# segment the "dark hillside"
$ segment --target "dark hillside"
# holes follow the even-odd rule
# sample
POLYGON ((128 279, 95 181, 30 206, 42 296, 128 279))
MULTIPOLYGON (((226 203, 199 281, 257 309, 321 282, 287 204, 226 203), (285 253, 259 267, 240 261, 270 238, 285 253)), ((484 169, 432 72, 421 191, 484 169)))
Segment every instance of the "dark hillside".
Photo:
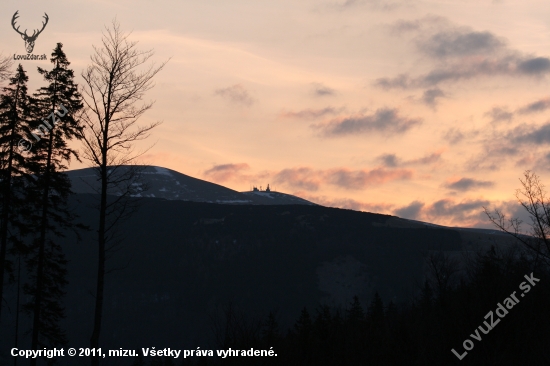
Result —
MULTIPOLYGON (((147 198, 141 200, 141 209, 119 230, 124 242, 110 257, 108 264, 112 271, 108 274, 102 342, 105 348, 157 346, 180 348, 195 346, 207 347, 212 339, 210 316, 230 303, 251 316, 263 317, 271 310, 277 310, 283 326, 289 326, 303 306, 315 307, 320 303, 338 306, 347 305, 356 294, 364 303, 370 301, 376 290, 386 300, 405 301, 423 280, 425 254, 429 250, 461 251, 460 234, 454 230, 434 228, 398 228, 384 225, 391 216, 318 206, 298 205, 277 206, 243 205, 223 205, 147 198)), ((95 227, 79 242, 69 235, 63 247, 70 262, 66 303, 67 315, 66 324, 72 344, 79 347, 87 346, 92 322, 92 298, 96 260, 96 249, 93 235, 95 227)), ((96 197, 92 195, 76 195, 81 222, 95 222, 95 211, 90 208, 96 197)))

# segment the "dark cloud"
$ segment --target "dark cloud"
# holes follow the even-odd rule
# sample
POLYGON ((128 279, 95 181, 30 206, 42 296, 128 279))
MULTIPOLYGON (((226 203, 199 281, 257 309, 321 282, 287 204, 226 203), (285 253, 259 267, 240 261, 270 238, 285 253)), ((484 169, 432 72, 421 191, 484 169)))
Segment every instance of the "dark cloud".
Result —
POLYGON ((542 112, 550 108, 550 98, 544 98, 546 99, 541 99, 518 109, 518 113, 521 114, 528 114, 542 112))
POLYGON ((503 168, 506 163, 521 156, 525 152, 521 145, 513 140, 519 136, 519 133, 514 134, 513 132, 503 133, 500 132, 487 135, 483 142, 483 150, 478 154, 467 162, 467 168, 471 171, 497 171, 503 168))
POLYGON ((429 217, 442 219, 445 218, 450 218, 454 221, 464 221, 482 217, 483 207, 488 206, 490 202, 486 200, 465 200, 459 203, 449 199, 443 199, 433 203, 433 204, 425 208, 425 212, 429 217))
POLYGON ((325 174, 325 178, 328 183, 347 189, 354 189, 352 190, 362 189, 368 186, 375 185, 394 180, 404 180, 412 178, 412 171, 403 169, 389 170, 382 168, 377 168, 369 171, 363 170, 353 171, 345 169, 339 169, 330 171, 325 174))
POLYGON ((405 74, 401 74, 393 78, 379 78, 375 81, 374 85, 387 90, 390 89, 407 89, 411 87, 412 83, 409 76, 405 74))
POLYGON ((366 115, 353 116, 337 119, 325 124, 312 126, 321 130, 324 135, 330 137, 346 135, 359 134, 370 132, 380 132, 388 135, 395 134, 401 134, 407 131, 413 127, 422 123, 422 119, 413 119, 400 116, 397 109, 382 108, 377 110, 374 114, 365 116, 366 115))
POLYGON ((395 34, 399 34, 414 31, 418 31, 421 27, 421 21, 419 20, 412 21, 408 20, 399 20, 393 24, 390 28, 391 32, 395 34))
MULTIPOLYGON (((393 214, 400 217, 443 225, 467 227, 492 227, 484 212, 483 207, 489 207, 490 201, 482 199, 466 199, 461 201, 457 201, 448 198, 444 198, 431 203, 431 204, 416 200, 405 206, 394 210, 393 214)), ((504 211, 508 214, 510 211, 507 209, 504 211)), ((519 208, 516 203, 514 209, 519 208)), ((513 207, 513 201, 509 202, 513 207)))
MULTIPOLYGON (((426 74, 412 79, 409 75, 401 74, 393 78, 380 78, 375 80, 374 85, 384 89, 408 89, 430 87, 434 87, 445 82, 454 82, 487 76, 498 76, 502 75, 511 76, 537 76, 541 77, 550 72, 550 68, 540 67, 525 68, 519 65, 528 64, 535 59, 527 59, 523 57, 514 56, 499 58, 473 58, 465 59, 455 63, 451 62, 435 68, 426 74)), ((546 59, 550 64, 550 59, 546 59)), ((536 64, 541 63, 537 60, 536 64)))
POLYGON ((450 189, 461 191, 467 191, 479 188, 486 188, 494 186, 494 182, 478 180, 470 178, 461 178, 461 179, 451 182, 446 183, 445 186, 450 189))
POLYGON ((527 74, 531 74, 535 75, 544 74, 550 72, 550 59, 543 57, 538 57, 527 59, 518 63, 518 68, 520 72, 527 74))
POLYGON ((387 213, 391 212, 392 204, 376 204, 358 201, 353 199, 347 198, 329 198, 325 196, 319 196, 311 195, 306 192, 293 192, 292 194, 296 195, 300 197, 321 205, 329 207, 333 207, 356 210, 365 211, 377 213, 387 213))
POLYGON ((426 205, 422 202, 418 201, 413 201, 413 202, 406 206, 401 208, 394 211, 394 214, 399 217, 410 219, 416 219, 420 217, 420 215, 422 208, 426 205))
POLYGON ((434 18, 427 21, 423 19, 415 21, 399 21, 391 28, 396 33, 410 33, 415 34, 415 44, 420 54, 430 57, 434 62, 432 70, 423 75, 413 76, 406 74, 376 79, 374 85, 384 89, 434 88, 440 84, 468 80, 481 77, 507 76, 542 77, 550 73, 550 58, 531 56, 510 48, 503 39, 487 31, 476 31, 466 27, 459 27, 442 18, 434 18))
MULTIPOLYGON (((531 218, 529 214, 521 204, 515 199, 511 200, 505 201, 491 207, 485 206, 491 211, 496 208, 505 214, 507 218, 517 218, 523 222, 522 231, 527 234, 533 234, 528 230, 531 222, 531 218)), ((494 225, 491 226, 494 228, 494 225)))
POLYGON ((492 122, 496 123, 504 121, 509 122, 513 119, 514 114, 513 113, 508 111, 506 107, 493 107, 492 109, 484 114, 484 116, 489 117, 490 117, 492 122))
POLYGON ((343 111, 343 108, 326 107, 321 109, 306 109, 299 111, 295 112, 289 111, 291 112, 285 112, 281 113, 281 117, 286 118, 290 118, 305 119, 309 120, 318 118, 323 117, 327 115, 335 115, 343 111))
POLYGON ((389 167, 396 167, 401 164, 401 160, 394 154, 385 154, 378 157, 377 160, 381 161, 384 166, 389 167))
POLYGON ((508 156, 516 156, 521 153, 521 150, 515 147, 511 146, 500 146, 496 148, 493 148, 491 152, 497 157, 508 156))
POLYGON ((204 172, 204 176, 215 181, 220 182, 224 182, 232 179, 239 175, 242 170, 249 169, 249 165, 245 163, 240 163, 238 164, 226 164, 216 165, 209 169, 204 172))
POLYGON ((550 122, 548 122, 541 126, 531 126, 525 125, 519 126, 513 131, 509 134, 509 138, 518 143, 532 143, 540 145, 550 144, 550 122))
POLYGON ((450 144, 455 144, 463 140, 465 137, 464 133, 459 129, 455 128, 451 128, 446 132, 444 133, 443 138, 448 141, 449 141, 450 144))
POLYGON ((418 47, 421 51, 430 56, 436 58, 443 58, 460 56, 483 55, 497 51, 505 46, 505 42, 489 32, 481 32, 471 31, 467 29, 452 29, 438 32, 430 36, 426 39, 418 42, 418 47))
POLYGON ((404 160, 399 158, 394 154, 384 154, 378 157, 376 160, 380 161, 384 166, 389 167, 407 166, 416 165, 421 165, 430 164, 439 161, 441 158, 441 152, 435 152, 420 158, 408 160, 404 160))
POLYGON ((436 152, 425 156, 421 158, 405 161, 405 165, 415 165, 420 164, 418 165, 430 164, 439 161, 441 158, 441 152, 436 152))
POLYGON ((434 89, 429 89, 424 91, 422 99, 423 103, 424 103, 429 106, 434 107, 436 106, 438 98, 442 98, 446 96, 446 95, 441 89, 437 88, 432 88, 434 89))
POLYGON ((377 168, 370 170, 352 170, 344 168, 340 168, 324 170, 317 170, 307 167, 285 169, 275 174, 274 181, 278 184, 283 184, 294 188, 303 189, 309 191, 317 191, 322 184, 330 184, 341 188, 355 190, 363 189, 368 186, 376 185, 395 180, 404 180, 412 178, 413 174, 412 170, 400 169, 391 170, 383 168, 377 168))
POLYGON ((314 83, 313 86, 314 87, 313 94, 316 96, 328 96, 335 95, 336 91, 335 90, 331 88, 318 83, 314 83))
POLYGON ((225 98, 234 103, 250 106, 255 103, 255 100, 243 86, 239 84, 235 84, 235 85, 225 88, 215 90, 215 94, 225 98))

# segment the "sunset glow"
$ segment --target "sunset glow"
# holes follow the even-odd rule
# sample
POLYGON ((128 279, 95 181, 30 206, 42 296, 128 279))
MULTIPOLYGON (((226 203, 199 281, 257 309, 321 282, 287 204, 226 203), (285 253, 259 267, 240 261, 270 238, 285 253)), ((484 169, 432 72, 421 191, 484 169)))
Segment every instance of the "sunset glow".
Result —
MULTIPOLYGON (((539 174, 543 182, 550 183, 550 7, 543 1, 482 0, 452 1, 379 0, 227 1, 128 0, 110 1, 2 1, 2 55, 25 54, 24 42, 9 23, 18 9, 21 29, 38 27, 45 12, 50 16, 47 27, 36 41, 33 54, 49 54, 60 41, 80 84, 94 46, 101 46, 101 33, 115 18, 142 50, 154 49, 156 64, 171 59, 155 79, 155 85, 145 99, 157 101, 144 118, 142 122, 164 121, 139 148, 151 147, 140 162, 165 167, 240 191, 248 191, 253 186, 267 186, 323 205, 382 213, 449 226, 491 227, 483 212, 483 206, 504 208, 509 214, 522 216, 514 195, 524 171, 530 169, 539 174)), ((51 68, 49 61, 20 61, 29 75, 30 92, 43 85, 35 67, 51 68)), ((90 166, 85 162, 73 162, 72 169, 90 166)))

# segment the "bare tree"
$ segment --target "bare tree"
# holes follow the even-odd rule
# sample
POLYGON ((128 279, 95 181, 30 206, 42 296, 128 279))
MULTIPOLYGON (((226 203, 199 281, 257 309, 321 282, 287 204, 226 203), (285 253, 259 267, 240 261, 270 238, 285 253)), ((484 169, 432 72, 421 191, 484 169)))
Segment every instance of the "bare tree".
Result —
POLYGON ((484 206, 485 213, 494 225, 503 231, 512 236, 525 246, 529 250, 535 254, 536 258, 550 264, 550 204, 547 197, 545 188, 540 179, 534 172, 528 170, 524 172, 524 178, 520 180, 522 188, 516 190, 516 197, 518 201, 528 213, 531 221, 530 226, 530 230, 524 231, 522 227, 523 222, 518 218, 513 218, 507 219, 504 213, 496 208, 492 213, 484 206))
MULTIPOLYGON (((152 79, 165 65, 166 61, 157 66, 152 63, 148 66, 144 65, 153 55, 153 51, 140 51, 136 49, 137 42, 130 42, 127 34, 122 32, 116 18, 103 34, 102 47, 94 47, 94 53, 91 57, 91 64, 82 74, 85 81, 83 93, 86 109, 83 119, 85 126, 84 139, 84 157, 91 162, 96 171, 100 185, 98 192, 100 196, 98 224, 98 258, 97 281, 93 332, 90 340, 92 348, 98 348, 102 320, 106 262, 109 252, 118 241, 116 230, 117 224, 133 212, 128 200, 132 193, 132 184, 139 176, 139 169, 128 167, 148 149, 140 153, 134 152, 134 143, 147 138, 154 127, 158 126, 161 122, 156 122, 145 125, 138 124, 139 118, 152 107, 153 102, 141 103, 145 93, 153 87, 152 79), (108 194, 114 195, 114 198, 108 198, 108 194)), ((92 356, 92 365, 99 365, 99 358, 92 356)))

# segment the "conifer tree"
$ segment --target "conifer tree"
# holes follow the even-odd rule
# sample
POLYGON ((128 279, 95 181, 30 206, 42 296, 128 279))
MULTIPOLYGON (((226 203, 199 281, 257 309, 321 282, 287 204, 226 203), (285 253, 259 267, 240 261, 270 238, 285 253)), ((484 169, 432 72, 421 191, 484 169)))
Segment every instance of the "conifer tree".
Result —
POLYGON ((278 340, 280 336, 280 332, 278 322, 274 312, 270 311, 267 318, 264 322, 262 328, 262 336, 264 340, 268 346, 272 346, 274 342, 278 340))
POLYGON ((377 323, 382 319, 384 318, 384 307, 383 302, 378 292, 375 292, 374 296, 370 303, 368 307, 366 316, 368 320, 372 323, 377 323))
POLYGON ((25 178, 28 178, 28 162, 23 153, 25 144, 21 142, 27 134, 31 118, 31 99, 27 92, 28 77, 20 63, 15 74, 11 79, 8 86, 3 88, 0 98, 0 200, 1 204, 0 211, 0 303, 0 319, 3 305, 3 294, 5 274, 11 274, 11 262, 6 259, 8 246, 20 243, 17 232, 9 228, 19 229, 21 231, 25 231, 24 223, 19 219, 24 201, 25 187, 25 178))
POLYGON ((363 321, 364 319, 364 311, 360 303, 358 296, 355 295, 349 309, 347 311, 348 321, 353 324, 359 323, 363 321))
MULTIPOLYGON (((81 96, 74 81, 74 74, 60 43, 58 43, 51 56, 53 68, 50 72, 38 67, 38 71, 48 84, 40 89, 34 96, 36 100, 35 116, 43 116, 41 123, 47 125, 47 130, 39 136, 40 140, 35 143, 29 156, 30 164, 35 179, 28 192, 34 195, 32 201, 35 206, 33 220, 36 224, 36 234, 31 247, 31 253, 27 262, 31 275, 31 281, 24 289, 32 298, 25 308, 33 315, 31 346, 34 351, 42 346, 53 347, 62 345, 67 342, 65 334, 58 323, 64 316, 64 309, 62 303, 66 282, 66 260, 58 241, 64 235, 62 230, 70 227, 75 217, 68 209, 67 202, 71 193, 69 177, 64 173, 71 158, 79 159, 77 152, 68 146, 68 140, 81 138, 82 128, 77 116, 83 106, 81 96)), ((37 364, 35 358, 30 365, 37 364)))
POLYGON ((311 342, 312 341, 313 323, 310 315, 306 307, 304 307, 301 312, 300 316, 294 326, 296 332, 297 338, 297 344, 299 348, 300 358, 300 362, 303 364, 309 364, 312 355, 311 342))

